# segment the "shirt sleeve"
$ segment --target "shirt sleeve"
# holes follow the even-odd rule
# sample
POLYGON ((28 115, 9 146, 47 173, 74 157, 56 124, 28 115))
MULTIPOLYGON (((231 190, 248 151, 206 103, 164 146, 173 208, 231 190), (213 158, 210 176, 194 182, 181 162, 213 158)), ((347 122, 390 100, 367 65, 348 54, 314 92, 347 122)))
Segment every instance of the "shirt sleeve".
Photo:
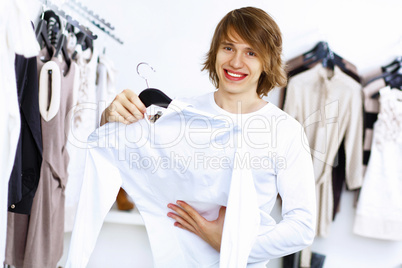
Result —
MULTIPOLYGON (((101 148, 102 139, 95 139, 91 141, 96 145, 87 149, 86 165, 84 179, 82 185, 78 207, 70 244, 70 248, 65 268, 82 268, 86 267, 96 244, 96 241, 105 218, 116 198, 119 189, 122 183, 119 170, 118 161, 113 161, 116 157, 114 148, 101 148)), ((95 136, 91 135, 90 139, 95 136)))
POLYGON ((346 182, 349 190, 357 189, 361 187, 363 182, 363 113, 363 98, 362 93, 359 86, 359 88, 354 88, 354 93, 349 106, 350 108, 348 125, 346 129, 345 138, 345 158, 346 162, 345 166, 346 176, 346 182))
POLYGON ((274 226, 267 230, 267 226, 260 226, 260 231, 249 256, 248 262, 252 263, 266 261, 270 259, 281 257, 301 250, 306 247, 312 244, 315 235, 316 219, 316 207, 315 184, 312 161, 307 139, 302 127, 299 123, 293 133, 296 133, 289 141, 285 155, 285 165, 282 167, 277 167, 277 187, 282 200, 282 220, 274 226))

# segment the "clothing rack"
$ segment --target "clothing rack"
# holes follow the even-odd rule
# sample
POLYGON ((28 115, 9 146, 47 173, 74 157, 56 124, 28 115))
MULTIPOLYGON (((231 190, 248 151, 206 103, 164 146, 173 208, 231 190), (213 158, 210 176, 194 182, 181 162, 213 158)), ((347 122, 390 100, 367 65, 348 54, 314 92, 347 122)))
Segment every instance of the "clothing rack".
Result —
MULTIPOLYGON (((89 21, 91 23, 103 32, 116 41, 120 44, 124 44, 122 40, 100 25, 102 24, 113 30, 116 28, 104 19, 97 15, 91 10, 84 6, 76 0, 68 0, 65 4, 71 9, 78 14, 89 21)), ((51 1, 45 0, 38 0, 49 8, 53 10, 58 15, 66 19, 68 23, 78 28, 90 38, 93 40, 97 39, 97 35, 93 34, 89 29, 89 28, 81 25, 76 21, 71 18, 71 16, 67 15, 61 8, 51 3, 51 1)))
POLYGON ((113 30, 116 28, 110 24, 111 23, 104 21, 106 20, 100 17, 91 10, 87 8, 87 7, 83 5, 79 2, 75 0, 71 0, 66 3, 69 4, 72 8, 74 5, 82 10, 98 21, 102 23, 104 25, 108 27, 109 29, 113 30))
POLYGON ((116 28, 109 23, 109 22, 95 14, 94 13, 93 11, 82 5, 82 4, 75 0, 70 0, 66 2, 68 6, 83 17, 85 18, 95 26, 120 44, 123 44, 123 41, 119 38, 103 27, 100 25, 102 24, 109 28, 109 29, 113 30, 116 28))
POLYGON ((64 18, 70 24, 77 28, 91 39, 93 40, 97 39, 97 35, 96 35, 90 30, 86 27, 82 25, 77 21, 72 19, 72 18, 70 15, 66 14, 64 10, 61 9, 57 6, 53 4, 49 1, 45 0, 40 0, 43 4, 52 10, 59 16, 64 18))

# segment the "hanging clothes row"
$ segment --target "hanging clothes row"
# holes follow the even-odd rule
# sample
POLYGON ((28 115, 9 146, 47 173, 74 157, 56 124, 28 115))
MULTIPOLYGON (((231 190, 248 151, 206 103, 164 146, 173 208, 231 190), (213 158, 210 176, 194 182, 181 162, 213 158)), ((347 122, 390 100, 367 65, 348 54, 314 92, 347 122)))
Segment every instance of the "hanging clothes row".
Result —
POLYGON ((55 267, 62 256, 65 224, 71 231, 75 213, 74 204, 79 201, 76 196, 83 176, 75 173, 80 170, 81 163, 77 161, 85 152, 86 146, 74 147, 74 142, 79 141, 85 144, 86 138, 99 123, 98 113, 107 106, 115 95, 115 73, 112 62, 104 55, 98 55, 93 42, 93 35, 88 35, 89 31, 82 32, 70 18, 59 17, 52 9, 42 13, 35 28, 28 18, 23 16, 19 6, 10 6, 12 19, 5 17, 1 34, 8 35, 12 41, 1 47, 6 48, 2 53, 10 59, 4 69, 9 72, 1 80, 6 86, 9 104, 13 104, 13 96, 15 96, 17 112, 7 104, 2 105, 8 109, 6 122, 15 129, 2 133, 2 140, 12 145, 7 152, 3 146, 1 151, 7 154, 2 164, 8 159, 7 165, 1 170, 9 173, 2 177, 2 190, 1 198, 6 197, 4 204, 8 203, 8 211, 1 211, 0 234, 1 263, 18 267, 55 267), (26 36, 17 36, 19 32, 26 33, 26 36), (15 56, 16 51, 22 55, 15 56), (12 50, 8 45, 16 47, 12 50), (26 44, 26 48, 19 45, 26 44))
MULTIPOLYGON (((282 91, 280 103, 284 110, 301 122, 305 128, 311 148, 316 179, 318 208, 317 235, 324 237, 328 235, 331 222, 339 210, 340 197, 345 181, 348 190, 356 190, 356 202, 359 195, 360 188, 365 187, 358 204, 354 233, 365 236, 400 239, 396 233, 401 231, 393 227, 391 231, 380 227, 391 223, 384 221, 385 216, 379 211, 375 216, 368 212, 368 208, 373 206, 372 192, 376 191, 376 195, 380 199, 379 195, 388 195, 400 186, 390 183, 386 183, 378 171, 389 170, 388 180, 398 183, 397 177, 402 177, 402 173, 394 162, 382 159, 401 159, 400 134, 395 133, 402 133, 398 128, 400 115, 401 96, 398 90, 402 88, 402 57, 397 58, 389 64, 362 78, 359 75, 355 66, 332 51, 326 42, 319 42, 313 49, 287 62, 288 84, 282 91), (394 146, 389 145, 383 138, 384 126, 394 126, 386 130, 395 134, 391 140, 394 146), (378 130, 377 140, 373 140, 373 127, 376 123, 378 130), (370 149, 373 145, 377 149, 373 160, 370 156, 370 149), (384 153, 384 146, 397 151, 391 153, 384 153), (375 218, 377 223, 373 225, 367 218, 369 214, 370 219, 375 218), (366 164, 371 163, 370 171, 365 172, 366 164), (385 162, 393 167, 379 165, 385 162), (378 143, 387 143, 379 148, 378 143), (380 99, 383 104, 380 111, 380 99), (382 119, 377 122, 377 117, 382 119)), ((326 256, 310 252, 308 248, 299 255, 285 256, 284 267, 322 267, 326 256)), ((400 210, 399 206, 402 202, 391 198, 399 195, 391 194, 387 204, 396 211, 400 210)), ((379 202, 374 206, 386 211, 384 202, 379 202)), ((402 217, 395 216, 393 223, 402 223, 402 217)))
MULTIPOLYGON (((348 189, 357 189, 361 187, 363 178, 362 169, 363 110, 363 102, 360 81, 357 70, 355 66, 332 51, 327 42, 319 42, 313 49, 287 62, 287 70, 289 79, 287 87, 283 90, 283 110, 298 120, 304 126, 310 146, 315 174, 316 182, 317 208, 317 235, 324 237, 328 235, 331 223, 334 217, 339 196, 333 185, 333 181, 346 181, 348 189)), ((302 267, 309 267, 313 263, 319 263, 322 268, 324 255, 313 254, 307 249, 301 252, 300 258, 291 257, 302 267), (320 261, 316 260, 319 255, 320 261)))
POLYGON ((44 43, 43 47, 36 59, 39 82, 39 108, 41 119, 41 126, 43 146, 43 159, 41 167, 38 187, 34 197, 30 215, 9 213, 8 220, 6 254, 5 263, 18 267, 55 267, 63 252, 64 229, 64 190, 68 178, 67 171, 67 166, 69 159, 68 153, 64 148, 66 144, 66 134, 69 130, 68 112, 73 105, 73 86, 77 70, 76 63, 70 61, 69 57, 64 50, 64 44, 58 41, 65 39, 54 34, 55 47, 49 41, 48 31, 59 27, 58 23, 51 23, 45 20, 41 20, 37 27, 36 31, 39 43, 44 43), (58 57, 58 52, 62 50, 62 57, 58 57))

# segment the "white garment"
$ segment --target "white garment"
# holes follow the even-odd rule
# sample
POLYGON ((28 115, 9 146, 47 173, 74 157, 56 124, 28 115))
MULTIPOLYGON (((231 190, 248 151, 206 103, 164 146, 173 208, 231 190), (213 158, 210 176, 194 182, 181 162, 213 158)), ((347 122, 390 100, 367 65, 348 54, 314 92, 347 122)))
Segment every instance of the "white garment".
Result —
POLYGON ((402 92, 397 89, 391 89, 387 87, 380 90, 380 111, 378 119, 374 125, 371 153, 364 179, 364 183, 361 190, 359 197, 354 226, 354 233, 363 236, 380 239, 395 240, 402 240, 402 164, 402 92))
POLYGON ((2 0, 0 3, 0 87, 2 99, 0 97, 0 121, 3 126, 0 132, 0 264, 4 261, 7 221, 8 184, 15 157, 16 149, 20 133, 20 116, 16 83, 14 62, 16 53, 27 57, 32 57, 37 55, 39 51, 39 46, 36 40, 33 28, 26 9, 27 3, 23 0, 2 0))
POLYGON ((116 95, 115 81, 116 77, 116 71, 114 67, 113 63, 106 55, 102 54, 99 57, 99 62, 97 68, 97 87, 96 92, 97 96, 96 97, 98 105, 98 116, 99 114, 98 123, 100 120, 101 114, 109 105, 113 100, 116 95))
POLYGON ((142 120, 137 124, 127 126, 120 124, 107 124, 90 136, 85 181, 84 179, 66 267, 85 267, 92 251, 103 220, 111 206, 121 185, 133 198, 145 222, 154 258, 154 267, 218 267, 220 260, 224 267, 245 267, 251 247, 256 237, 260 220, 255 190, 251 172, 249 168, 230 167, 235 158, 242 157, 244 148, 236 150, 238 128, 224 121, 186 106, 178 101, 173 101, 154 125, 147 120, 142 120), (167 204, 177 200, 184 200, 194 207, 208 220, 216 219, 220 206, 227 206, 227 211, 220 254, 200 238, 193 234, 175 227, 172 220, 166 216, 168 211, 167 204), (221 165, 204 167, 205 162, 211 159, 221 165), (234 147, 227 146, 234 143, 234 147))
MULTIPOLYGON (((77 64, 79 67, 79 90, 74 92, 74 108, 71 112, 71 125, 68 137, 68 141, 66 147, 70 157, 68 168, 68 180, 65 192, 65 232, 71 232, 77 207, 79 190, 81 185, 85 168, 86 144, 88 137, 96 128, 98 124, 97 115, 98 111, 96 82, 97 64, 98 54, 96 48, 92 51, 89 49, 82 51, 81 46, 77 46, 77 64)), ((72 43, 75 41, 70 39, 72 43)))
MULTIPOLYGON (((241 146, 248 150, 242 153, 243 158, 237 158, 235 163, 250 164, 261 219, 259 225, 255 230, 258 234, 248 259, 249 267, 264 267, 268 260, 298 251, 312 243, 315 223, 315 196, 313 171, 310 155, 303 130, 299 123, 272 104, 268 104, 257 112, 245 115, 235 115, 227 113, 216 105, 212 93, 200 97, 186 100, 196 108, 217 115, 215 121, 221 120, 227 125, 237 124, 252 131, 242 134, 241 146), (277 224, 270 214, 279 193, 283 198, 282 212, 283 220, 277 224), (259 144, 253 144, 245 137, 257 140, 259 144), (262 126, 266 132, 261 132, 262 126)), ((162 172, 153 169, 152 165, 145 169, 147 160, 159 156, 161 160, 160 165, 165 165, 165 173, 156 173, 143 184, 152 183, 151 187, 157 187, 166 180, 179 179, 161 192, 154 193, 152 189, 131 186, 123 181, 123 186, 134 199, 144 219, 148 231, 156 267, 160 262, 162 267, 169 267, 169 261, 162 258, 183 252, 183 258, 175 258, 171 267, 206 267, 219 265, 212 260, 218 261, 218 253, 196 236, 173 226, 173 221, 167 217, 167 203, 182 199, 189 202, 208 219, 216 219, 220 205, 225 205, 228 192, 227 181, 216 181, 217 178, 227 178, 230 173, 225 176, 218 175, 229 171, 223 167, 225 162, 230 164, 236 143, 226 146, 224 155, 213 147, 209 149, 209 154, 214 150, 219 152, 211 158, 201 150, 196 155, 193 147, 199 145, 201 135, 193 136, 198 132, 190 129, 184 134, 192 143, 188 149, 189 144, 178 150, 172 150, 173 154, 169 154, 170 150, 162 151, 155 148, 150 149, 143 158, 133 154, 131 162, 140 167, 137 172, 162 172), (188 165, 187 170, 197 164, 199 169, 190 176, 179 174, 170 175, 169 172, 179 172, 168 169, 172 163, 183 169, 188 165), (176 246, 177 238, 160 243, 161 239, 171 235, 184 238, 179 242, 186 246, 176 246), (197 183, 196 191, 185 191, 182 176, 186 183, 197 183), (210 200, 209 207, 198 201, 210 200), (168 254, 160 255, 170 250, 175 251, 168 254), (182 161, 178 159, 193 160, 189 162, 182 161), (195 264, 190 258, 197 258, 195 264), (187 194, 189 199, 181 198, 187 194), (149 217, 158 219, 149 221, 149 217)), ((111 196, 106 200, 105 192, 110 191, 116 194, 120 185, 118 167, 123 175, 126 171, 119 161, 110 164, 110 160, 116 158, 112 153, 99 153, 100 149, 91 148, 87 164, 92 166, 84 181, 80 204, 91 203, 100 207, 105 206, 104 210, 97 208, 95 214, 100 216, 97 220, 87 214, 94 209, 83 208, 79 209, 70 249, 68 264, 78 268, 86 264, 94 245, 88 246, 85 251, 82 247, 82 241, 95 240, 100 228, 98 221, 104 218, 115 197, 111 196), (94 183, 93 177, 104 175, 109 179, 113 177, 112 182, 102 181, 102 188, 98 185, 95 192, 100 200, 88 193, 94 194, 94 188, 88 184, 94 183)), ((230 216, 228 204, 221 251, 221 267, 233 267, 222 259, 228 256, 224 248, 229 238, 225 232, 232 228, 226 224, 240 222, 246 218, 239 214, 237 220, 235 216, 230 216)), ((165 135, 170 136, 170 132, 176 133, 179 129, 170 123, 159 138, 166 139, 165 135)), ((233 247, 238 246, 241 252, 248 252, 246 243, 231 242, 233 247)), ((249 228, 238 227, 242 230, 239 234, 250 238, 249 228)), ((142 120, 135 124, 137 129, 146 126, 146 120, 142 120)), ((212 131, 217 125, 202 126, 204 131, 212 131)), ((117 141, 109 131, 109 146, 117 141)), ((108 124, 98 130, 102 133, 114 125, 108 124)), ((147 137, 142 137, 136 140, 143 145, 147 137)), ((250 202, 249 198, 238 200, 241 206, 243 202, 250 202)), ((217 133, 229 130, 221 127, 217 133)), ((130 176, 135 182, 139 176, 130 176)), ((162 119, 165 114, 155 124, 163 123, 162 119)), ((236 261, 232 257, 228 257, 228 261, 236 261)), ((99 134, 102 139, 104 144, 104 135, 99 134)), ((133 133, 127 138, 132 140, 133 133)), ((239 267, 245 267, 238 262, 239 267)), ((151 177, 143 174, 140 176, 151 177)), ((93 139, 97 140, 94 134, 93 139)))

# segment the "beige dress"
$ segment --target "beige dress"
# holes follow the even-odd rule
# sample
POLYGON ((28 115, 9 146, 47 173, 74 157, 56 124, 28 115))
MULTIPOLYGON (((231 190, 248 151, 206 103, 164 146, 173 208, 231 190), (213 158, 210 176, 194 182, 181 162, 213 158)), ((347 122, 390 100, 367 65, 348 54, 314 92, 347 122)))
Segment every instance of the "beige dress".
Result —
POLYGON ((310 146, 316 182, 317 206, 318 210, 317 217, 317 235, 326 237, 329 233, 330 225, 332 221, 333 209, 332 170, 336 154, 343 139, 345 139, 346 171, 346 182, 349 190, 361 187, 362 183, 363 128, 362 87, 355 81, 336 66, 333 73, 320 64, 311 69, 291 78, 288 85, 284 110, 299 121, 304 126, 310 146))

